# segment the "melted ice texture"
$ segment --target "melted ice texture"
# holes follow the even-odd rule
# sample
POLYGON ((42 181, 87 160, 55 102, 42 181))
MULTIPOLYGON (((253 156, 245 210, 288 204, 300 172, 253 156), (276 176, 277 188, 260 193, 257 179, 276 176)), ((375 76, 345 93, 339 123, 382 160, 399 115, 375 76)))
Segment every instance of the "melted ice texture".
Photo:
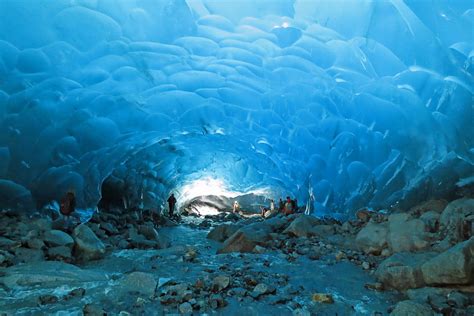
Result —
POLYGON ((283 0, 276 1, 164 0, 58 0, 52 1, 2 0, 0 26, 0 206, 16 208, 33 208, 59 199, 67 189, 75 189, 80 207, 93 209, 100 198, 100 183, 111 174, 132 185, 132 189, 150 206, 166 197, 171 189, 177 190, 200 179, 225 182, 228 190, 240 192, 263 189, 275 198, 290 193, 319 212, 346 215, 365 205, 380 208, 441 194, 453 188, 456 182, 473 175, 474 11, 472 1, 439 1, 397 0, 375 1, 283 0))

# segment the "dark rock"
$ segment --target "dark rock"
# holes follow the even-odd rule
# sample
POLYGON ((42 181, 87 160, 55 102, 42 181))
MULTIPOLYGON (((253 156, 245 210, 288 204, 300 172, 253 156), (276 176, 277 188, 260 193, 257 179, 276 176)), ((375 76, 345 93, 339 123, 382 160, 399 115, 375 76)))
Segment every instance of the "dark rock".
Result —
POLYGON ((105 231, 108 235, 114 235, 119 233, 118 229, 110 223, 101 223, 100 226, 101 229, 105 231))
POLYGON ((92 304, 88 304, 84 306, 83 311, 84 316, 106 316, 107 314, 105 310, 101 307, 97 305, 92 304))
POLYGON ((227 305, 227 303, 224 299, 220 294, 212 294, 209 299, 209 304, 211 308, 215 309, 223 307, 227 305))
POLYGON ((78 289, 71 290, 67 295, 68 298, 78 297, 81 298, 85 296, 86 290, 83 288, 76 288, 78 289))
POLYGON ((59 301, 58 297, 57 297, 53 295, 40 295, 38 299, 40 305, 53 304, 58 302, 59 301))

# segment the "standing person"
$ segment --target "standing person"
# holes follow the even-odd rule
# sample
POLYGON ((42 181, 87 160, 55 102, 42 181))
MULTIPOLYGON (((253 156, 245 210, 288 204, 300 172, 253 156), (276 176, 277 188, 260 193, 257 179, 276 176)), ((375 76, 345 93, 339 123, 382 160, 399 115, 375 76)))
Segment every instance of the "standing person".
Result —
POLYGON ((284 206, 284 213, 285 215, 289 215, 294 213, 293 203, 294 203, 289 196, 287 196, 285 205, 284 206))
POLYGON ((284 212, 285 204, 282 199, 281 197, 279 200, 279 210, 278 208, 279 213, 283 213, 284 212))
POLYGON ((233 205, 233 213, 235 213, 239 211, 240 210, 240 206, 238 202, 236 200, 233 205))
POLYGON ((297 200, 296 197, 293 201, 292 199, 292 204, 293 210, 294 212, 298 212, 298 207, 297 200))
POLYGON ((273 199, 271 199, 270 202, 270 210, 273 215, 275 208, 275 204, 273 199))
POLYGON ((70 230, 72 225, 71 216, 75 211, 76 204, 76 200, 75 195, 73 191, 68 191, 63 197, 60 202, 60 212, 64 217, 64 228, 67 232, 68 231, 70 230))
POLYGON ((172 218, 174 214, 174 209, 177 201, 174 195, 174 193, 171 193, 171 194, 167 201, 169 206, 169 217, 172 218))

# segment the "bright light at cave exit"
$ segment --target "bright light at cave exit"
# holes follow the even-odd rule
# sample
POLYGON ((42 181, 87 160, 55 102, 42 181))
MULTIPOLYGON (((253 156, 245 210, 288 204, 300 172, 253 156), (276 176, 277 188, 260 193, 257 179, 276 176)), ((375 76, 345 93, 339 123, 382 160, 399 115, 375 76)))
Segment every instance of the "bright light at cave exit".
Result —
POLYGON ((210 195, 232 197, 236 196, 240 194, 240 192, 231 191, 227 189, 229 187, 220 179, 216 179, 208 177, 203 179, 196 180, 190 183, 183 186, 180 190, 179 201, 185 202, 190 200, 196 197, 210 195))
MULTIPOLYGON (((185 185, 179 189, 178 198, 178 203, 181 204, 185 203, 190 200, 197 197, 211 195, 222 196, 230 198, 245 194, 252 193, 259 195, 266 195, 269 191, 266 189, 254 190, 247 192, 243 192, 233 191, 229 190, 227 185, 224 180, 220 179, 216 179, 211 177, 207 177, 207 178, 196 180, 189 183, 185 185)), ((217 210, 211 207, 202 206, 198 210, 202 216, 207 215, 211 215, 219 213, 217 210)))

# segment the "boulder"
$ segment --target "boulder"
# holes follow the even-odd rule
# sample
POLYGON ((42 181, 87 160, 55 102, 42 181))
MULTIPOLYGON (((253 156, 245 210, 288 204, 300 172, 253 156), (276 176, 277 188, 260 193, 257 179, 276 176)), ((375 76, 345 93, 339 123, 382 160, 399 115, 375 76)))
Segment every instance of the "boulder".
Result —
POLYGON ((21 242, 17 241, 14 241, 8 238, 0 236, 0 248, 6 250, 11 250, 17 248, 21 246, 21 242))
POLYGON ((283 228, 287 224, 288 218, 280 217, 276 217, 262 222, 258 222, 242 227, 225 241, 221 248, 217 252, 218 254, 222 253, 237 252, 253 252, 256 245, 264 247, 271 238, 271 232, 277 232, 283 228))
POLYGON ((20 247, 20 248, 15 249, 15 255, 13 258, 13 262, 14 264, 25 263, 31 263, 40 262, 45 260, 43 251, 41 250, 36 249, 32 249, 20 247))
POLYGON ((124 277, 120 283, 121 291, 124 293, 135 292, 139 293, 148 297, 152 297, 155 293, 156 288, 158 283, 156 281, 153 275, 148 273, 140 272, 133 272, 124 277))
POLYGON ((315 217, 308 215, 300 215, 294 219, 292 223, 284 230, 284 233, 299 237, 305 237, 312 236, 317 234, 314 228, 320 223, 315 217))
POLYGON ((238 230, 242 227, 242 225, 232 224, 223 224, 213 228, 208 234, 206 238, 222 242, 224 241, 232 235, 238 230))
POLYGON ((72 260, 72 255, 72 251, 70 247, 64 246, 59 246, 57 247, 49 248, 47 251, 47 255, 49 259, 72 260))
POLYGON ((445 200, 430 200, 423 202, 413 207, 409 210, 409 213, 413 214, 418 217, 426 212, 435 212, 439 214, 441 214, 445 208, 448 204, 449 203, 445 200))
POLYGON ((415 254, 411 253, 396 253, 382 262, 377 269, 375 275, 379 282, 383 283, 384 287, 399 290, 403 290, 417 288, 424 286, 424 282, 421 270, 421 265, 426 261, 435 255, 434 254, 424 253, 415 254))
POLYGON ((356 237, 356 244, 359 249, 368 254, 380 254, 383 249, 387 247, 387 242, 388 228, 386 223, 382 223, 378 224, 377 223, 369 222, 364 228, 360 230, 356 237))
POLYGON ((474 236, 467 241, 460 243, 446 251, 438 255, 424 263, 421 268, 425 282, 430 285, 444 285, 471 284, 474 280, 474 236))
POLYGON ((28 240, 27 239, 26 245, 31 249, 35 249, 39 250, 44 248, 45 246, 45 242, 44 244, 43 240, 36 238, 32 238, 28 240))
POLYGON ((43 241, 49 246, 52 247, 65 246, 72 247, 74 243, 74 239, 68 234, 62 231, 58 230, 50 230, 46 232, 45 232, 43 237, 43 241))
POLYGON ((74 229, 73 234, 73 238, 75 242, 74 253, 75 257, 80 260, 84 261, 93 260, 99 259, 103 257, 105 253, 105 247, 103 243, 98 238, 90 228, 84 224, 81 224, 74 229))
POLYGON ((415 251, 427 248, 430 244, 429 241, 430 237, 423 221, 419 219, 410 219, 410 215, 406 213, 391 214, 388 221, 389 223, 388 244, 392 252, 415 251))
POLYGON ((471 237, 472 232, 466 232, 466 219, 474 217, 474 199, 464 198, 453 201, 448 204, 441 215, 440 220, 440 229, 450 242, 454 244, 467 238, 471 237))
POLYGON ((394 309, 391 313, 390 315, 393 316, 434 316, 434 313, 430 307, 426 305, 416 302, 408 300, 404 301, 402 301, 397 304, 394 309))

